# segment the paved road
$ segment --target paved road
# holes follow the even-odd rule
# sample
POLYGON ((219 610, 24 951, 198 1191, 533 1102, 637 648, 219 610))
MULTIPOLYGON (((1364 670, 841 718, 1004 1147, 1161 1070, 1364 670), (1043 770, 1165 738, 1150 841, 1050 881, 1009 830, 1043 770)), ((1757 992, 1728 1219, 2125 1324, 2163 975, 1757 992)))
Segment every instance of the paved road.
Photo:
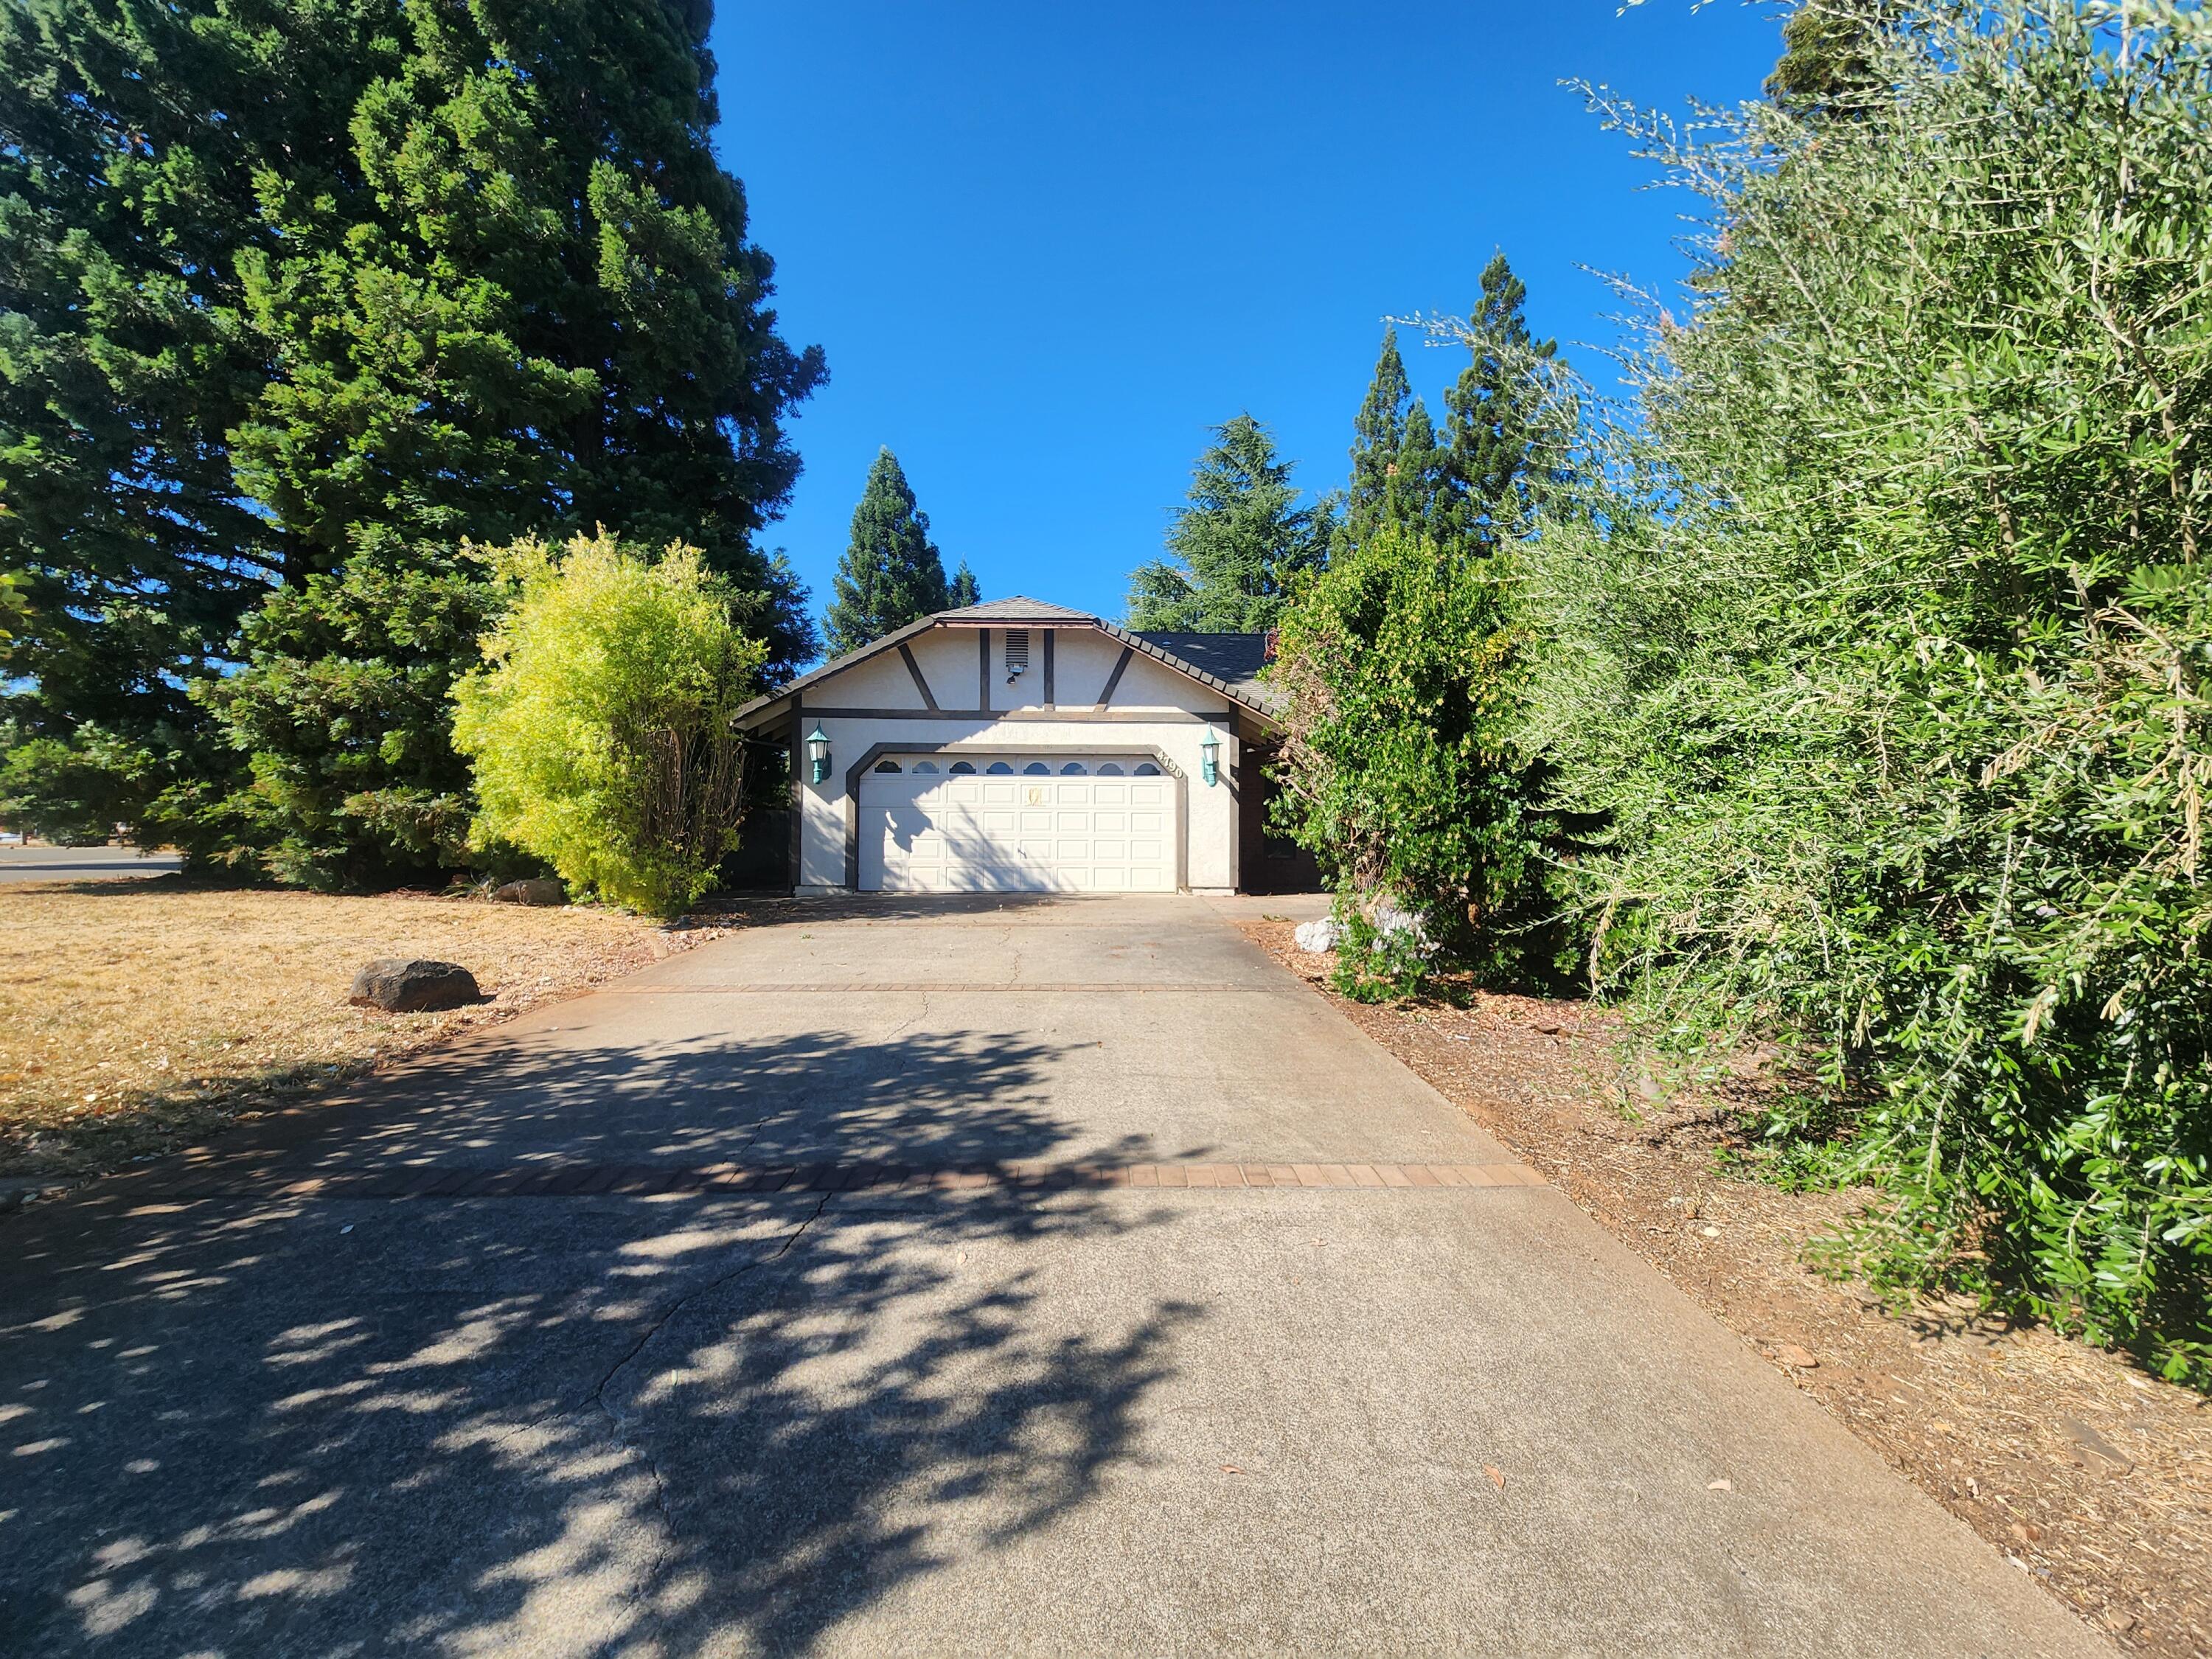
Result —
POLYGON ((2110 1650, 1548 1187, 1411 1184, 1510 1157, 1196 900, 825 907, 697 951, 416 1065, 362 1097, 0 1224, 0 1650, 12 1655, 1434 1652, 2088 1655, 2110 1650), (1234 1189, 1134 1183, 1235 1164, 1234 1189))
POLYGON ((171 872, 182 868, 182 856, 167 853, 143 853, 135 848, 118 847, 70 848, 46 846, 0 845, 0 884, 27 881, 76 880, 137 877, 171 872))

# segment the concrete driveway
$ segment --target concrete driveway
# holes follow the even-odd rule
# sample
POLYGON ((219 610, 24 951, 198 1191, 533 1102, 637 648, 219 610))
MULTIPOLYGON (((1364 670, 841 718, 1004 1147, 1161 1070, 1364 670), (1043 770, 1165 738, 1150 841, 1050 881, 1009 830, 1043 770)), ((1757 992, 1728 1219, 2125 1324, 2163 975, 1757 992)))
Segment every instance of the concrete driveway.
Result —
POLYGON ((327 1107, 0 1224, 0 1651, 18 1655, 1438 1652, 2074 1655, 2109 1649, 1550 1188, 1194 899, 844 904, 806 910, 530 1016, 327 1107))

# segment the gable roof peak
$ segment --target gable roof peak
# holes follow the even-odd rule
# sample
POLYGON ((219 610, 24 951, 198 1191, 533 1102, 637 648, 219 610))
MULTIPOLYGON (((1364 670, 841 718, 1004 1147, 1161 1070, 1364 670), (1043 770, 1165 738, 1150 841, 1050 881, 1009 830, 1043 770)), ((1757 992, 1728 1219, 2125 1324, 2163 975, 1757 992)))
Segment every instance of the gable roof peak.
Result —
POLYGON ((1035 621, 1097 623, 1102 620, 1095 615, 1021 596, 1013 596, 935 613, 938 620, 981 621, 1035 621))
POLYGON ((942 625, 1033 624, 1090 628, 1227 696, 1263 717, 1275 719, 1278 694, 1257 678, 1259 669, 1268 659, 1270 634, 1136 632, 1096 615, 1019 596, 928 614, 836 658, 743 706, 732 717, 741 729, 755 729, 803 691, 885 650, 904 648, 906 641, 942 625))

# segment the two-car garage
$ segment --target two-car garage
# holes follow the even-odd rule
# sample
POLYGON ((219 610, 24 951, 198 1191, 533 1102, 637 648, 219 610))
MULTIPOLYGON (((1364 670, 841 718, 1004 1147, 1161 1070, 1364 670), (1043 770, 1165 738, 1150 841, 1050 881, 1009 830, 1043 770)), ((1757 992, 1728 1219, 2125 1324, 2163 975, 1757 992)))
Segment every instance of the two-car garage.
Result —
POLYGON ((1149 757, 1122 754, 963 755, 955 752, 882 757, 860 779, 856 804, 860 885, 863 890, 946 892, 1019 890, 1171 892, 1179 886, 1176 781, 1149 757))

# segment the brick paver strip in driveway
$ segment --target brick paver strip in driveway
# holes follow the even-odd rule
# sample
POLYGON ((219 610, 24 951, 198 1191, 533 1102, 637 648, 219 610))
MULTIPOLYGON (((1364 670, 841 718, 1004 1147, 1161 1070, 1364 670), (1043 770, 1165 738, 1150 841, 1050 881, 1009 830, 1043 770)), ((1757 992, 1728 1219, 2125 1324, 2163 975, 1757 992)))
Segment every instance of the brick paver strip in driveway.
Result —
MULTIPOLYGON (((199 1176, 155 1172, 118 1179, 111 1192, 147 1203, 218 1199, 577 1197, 609 1192, 647 1194, 722 1191, 839 1192, 866 1189, 928 1188, 955 1182, 963 1189, 1183 1185, 1194 1189, 1258 1188, 1302 1184, 1281 1165, 1254 1164, 1173 1165, 1181 1179, 1162 1180, 1164 1166, 1034 1164, 955 1170, 866 1164, 754 1169, 726 1164, 701 1167, 536 1164, 492 1167, 412 1168, 293 1178, 276 1173, 210 1171, 199 1176)), ((1546 1185, 1540 1174, 1525 1165, 1507 1164, 1453 1168, 1396 1164, 1330 1166, 1304 1184, 1365 1191, 1449 1184, 1473 1187, 1517 1187, 1546 1185)))
POLYGON ((363 1087, 354 1101, 264 1122, 216 1146, 0 1220, 0 1650, 14 1655, 490 1651, 549 1655, 1344 1652, 2094 1654, 2109 1648, 1498 1146, 1195 900, 884 902, 818 906, 662 963, 604 994, 547 1007, 363 1087))

